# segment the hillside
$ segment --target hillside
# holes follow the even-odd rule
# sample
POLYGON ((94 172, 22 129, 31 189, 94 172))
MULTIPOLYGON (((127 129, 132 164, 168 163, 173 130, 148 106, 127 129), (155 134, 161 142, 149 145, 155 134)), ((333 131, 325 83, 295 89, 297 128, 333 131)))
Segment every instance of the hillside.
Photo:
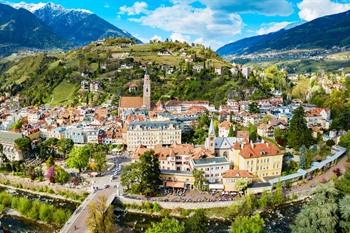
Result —
POLYGON ((66 9, 59 5, 52 3, 44 3, 34 4, 20 3, 13 5, 17 8, 23 8, 29 10, 41 20, 54 32, 61 37, 75 45, 84 45, 94 41, 110 37, 127 38, 131 38, 140 43, 140 41, 127 32, 120 29, 106 21, 90 11, 78 9, 66 9))
POLYGON ((64 48, 69 44, 66 42, 53 32, 39 19, 27 10, 21 9, 15 9, 9 6, 4 4, 0 4, 0 53, 10 53, 15 51, 20 48, 35 48, 39 49, 56 48, 64 48))
POLYGON ((275 33, 243 39, 226 45, 217 50, 218 54, 223 56, 228 55, 242 55, 264 53, 271 51, 278 51, 298 49, 329 49, 335 46, 340 47, 348 47, 350 44, 350 11, 343 13, 322 17, 295 27, 290 29, 283 29, 275 33))
POLYGON ((239 77, 233 76, 229 70, 232 66, 211 50, 198 45, 193 47, 185 43, 173 42, 157 42, 150 44, 132 44, 128 39, 109 39, 102 42, 96 42, 84 47, 63 53, 42 53, 20 57, 13 57, 0 60, 0 92, 12 95, 20 95, 22 105, 29 105, 48 104, 55 105, 79 105, 83 104, 93 105, 105 103, 117 104, 120 95, 141 95, 142 89, 142 79, 146 68, 152 79, 152 100, 154 104, 161 99, 175 98, 180 99, 205 99, 217 104, 222 103, 226 100, 228 92, 235 89, 241 89, 239 77), (80 87, 82 81, 93 82, 98 82, 100 86, 98 91, 91 90, 83 91, 80 87), (215 74, 214 68, 222 68, 222 75, 215 74), (135 85, 134 91, 129 89, 129 85, 135 85))

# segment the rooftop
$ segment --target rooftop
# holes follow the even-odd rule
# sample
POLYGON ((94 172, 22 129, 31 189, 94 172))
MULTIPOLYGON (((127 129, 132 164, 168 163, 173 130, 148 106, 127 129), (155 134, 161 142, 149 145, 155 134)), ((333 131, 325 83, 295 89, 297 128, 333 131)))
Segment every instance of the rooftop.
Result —
POLYGON ((22 134, 8 131, 0 131, 0 143, 13 144, 16 139, 21 138, 22 138, 22 134))
POLYGON ((206 158, 193 160, 193 163, 196 165, 214 164, 217 163, 229 163, 225 157, 214 157, 212 158, 206 158))

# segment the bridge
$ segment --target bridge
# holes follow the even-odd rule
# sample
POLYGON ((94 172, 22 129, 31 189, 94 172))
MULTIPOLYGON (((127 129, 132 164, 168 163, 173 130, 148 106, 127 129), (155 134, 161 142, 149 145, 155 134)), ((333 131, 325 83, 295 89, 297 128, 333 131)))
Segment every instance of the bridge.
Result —
POLYGON ((87 221, 89 213, 88 208, 89 204, 92 203, 97 200, 100 196, 104 196, 107 197, 107 206, 110 206, 115 198, 115 197, 119 196, 119 184, 115 182, 114 181, 112 186, 110 181, 110 187, 102 189, 97 190, 97 191, 90 194, 84 201, 74 212, 70 218, 63 227, 60 231, 60 233, 87 233, 88 231, 87 225, 87 221))

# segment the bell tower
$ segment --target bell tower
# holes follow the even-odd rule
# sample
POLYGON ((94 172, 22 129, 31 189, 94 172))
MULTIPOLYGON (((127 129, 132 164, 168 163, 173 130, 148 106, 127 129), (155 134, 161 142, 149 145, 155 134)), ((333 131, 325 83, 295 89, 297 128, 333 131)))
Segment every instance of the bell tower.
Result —
POLYGON ((151 108, 151 82, 150 77, 146 72, 144 76, 143 94, 143 105, 146 109, 150 110, 151 108))

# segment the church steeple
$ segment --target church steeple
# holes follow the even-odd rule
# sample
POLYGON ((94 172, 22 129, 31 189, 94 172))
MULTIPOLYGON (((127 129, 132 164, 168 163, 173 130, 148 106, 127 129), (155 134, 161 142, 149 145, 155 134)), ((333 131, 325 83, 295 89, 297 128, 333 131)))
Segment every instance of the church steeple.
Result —
POLYGON ((143 94, 143 105, 146 109, 150 110, 151 108, 151 81, 149 76, 146 71, 145 75, 144 76, 143 94))
POLYGON ((208 133, 208 136, 206 140, 206 148, 214 153, 215 153, 215 141, 216 135, 215 131, 214 122, 212 118, 210 124, 210 125, 208 133))

